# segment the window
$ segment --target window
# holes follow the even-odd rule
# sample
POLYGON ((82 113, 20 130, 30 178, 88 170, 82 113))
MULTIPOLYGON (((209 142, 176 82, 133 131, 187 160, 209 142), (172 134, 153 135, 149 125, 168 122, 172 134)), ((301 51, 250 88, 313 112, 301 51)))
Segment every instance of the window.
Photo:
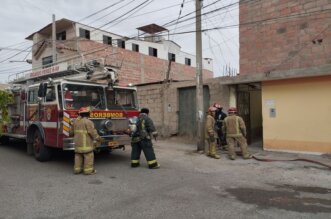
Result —
POLYGON ((191 66, 191 59, 187 58, 185 58, 185 65, 191 66))
POLYGON ((175 54, 171 53, 168 53, 168 60, 171 61, 175 62, 176 61, 176 57, 175 54))
POLYGON ((62 96, 61 89, 61 85, 58 85, 57 87, 58 101, 60 108, 61 110, 62 108, 62 96))
POLYGON ((117 88, 113 90, 107 90, 107 108, 110 109, 122 109, 120 110, 127 109, 136 109, 136 92, 135 90, 123 89, 117 89, 117 88))
POLYGON ((80 109, 81 107, 90 106, 94 109, 97 109, 102 110, 106 108, 105 103, 105 98, 104 91, 102 86, 96 86, 69 84, 64 84, 63 87, 63 94, 62 94, 64 101, 64 105, 65 109, 80 109))
POLYGON ((88 30, 82 29, 84 28, 79 28, 79 36, 83 38, 90 39, 90 31, 88 30))
POLYGON ((149 47, 149 55, 152 56, 157 57, 157 49, 152 47, 149 47))
POLYGON ((48 56, 43 58, 42 59, 42 64, 43 68, 45 68, 50 67, 53 62, 53 57, 52 56, 48 56))
POLYGON ((51 102, 56 100, 55 87, 53 86, 51 87, 47 87, 46 96, 45 100, 47 101, 45 102, 51 102))
POLYGON ((38 90, 36 89, 32 89, 34 90, 29 90, 28 101, 29 104, 37 103, 38 99, 38 90))
POLYGON ((103 43, 105 44, 112 45, 112 37, 107 36, 103 35, 103 43))
POLYGON ((132 51, 139 52, 139 45, 137 44, 132 44, 132 51))
POLYGON ((125 48, 125 41, 120 39, 117 39, 117 44, 119 48, 125 48))
POLYGON ((66 31, 63 31, 58 33, 56 35, 56 40, 66 40, 66 31))

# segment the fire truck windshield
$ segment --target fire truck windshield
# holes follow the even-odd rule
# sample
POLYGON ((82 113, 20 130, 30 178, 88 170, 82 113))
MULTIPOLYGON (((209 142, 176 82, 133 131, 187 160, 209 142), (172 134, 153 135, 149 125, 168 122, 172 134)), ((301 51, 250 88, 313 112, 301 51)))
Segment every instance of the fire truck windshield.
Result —
POLYGON ((106 109, 105 102, 105 98, 104 91, 103 87, 99 86, 82 85, 74 84, 63 84, 63 90, 64 108, 67 109, 73 109, 77 110, 81 107, 85 107, 90 106, 94 109, 98 109, 102 110, 106 109))
POLYGON ((115 88, 112 90, 108 90, 106 91, 107 95, 107 108, 110 109, 136 109, 137 107, 136 95, 136 91, 131 89, 125 89, 115 88))

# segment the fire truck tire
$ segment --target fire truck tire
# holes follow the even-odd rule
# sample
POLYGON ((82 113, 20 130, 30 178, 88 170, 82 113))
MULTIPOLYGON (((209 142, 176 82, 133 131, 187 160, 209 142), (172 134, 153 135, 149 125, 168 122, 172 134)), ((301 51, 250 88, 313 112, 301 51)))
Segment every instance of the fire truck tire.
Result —
POLYGON ((45 145, 41 134, 37 129, 34 134, 33 143, 34 157, 35 155, 36 160, 41 161, 41 162, 50 160, 51 156, 51 153, 50 148, 49 148, 46 146, 45 145))
POLYGON ((1 136, 0 139, 0 144, 5 145, 9 143, 9 137, 7 136, 1 136))

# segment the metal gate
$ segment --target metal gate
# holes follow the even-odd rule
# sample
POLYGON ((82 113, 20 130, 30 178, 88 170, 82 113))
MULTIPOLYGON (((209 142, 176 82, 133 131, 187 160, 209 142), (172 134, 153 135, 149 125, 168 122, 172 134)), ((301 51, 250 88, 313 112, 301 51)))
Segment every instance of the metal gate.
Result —
MULTIPOLYGON (((197 133, 196 134, 197 130, 196 112, 197 114, 196 107, 196 88, 194 87, 191 87, 187 88, 179 88, 179 133, 177 133, 181 136, 187 136, 193 138, 197 133)), ((204 108, 204 112, 207 112, 209 105, 210 95, 208 86, 204 86, 203 88, 204 108)))

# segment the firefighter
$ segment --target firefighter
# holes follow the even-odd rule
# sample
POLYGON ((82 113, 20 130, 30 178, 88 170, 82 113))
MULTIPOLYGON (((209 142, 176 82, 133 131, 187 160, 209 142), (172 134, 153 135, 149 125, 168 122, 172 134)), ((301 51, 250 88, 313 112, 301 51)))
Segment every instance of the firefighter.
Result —
POLYGON ((213 106, 217 108, 216 112, 215 113, 216 130, 218 135, 218 142, 221 149, 226 150, 227 148, 226 138, 224 132, 223 134, 222 128, 224 120, 227 116, 227 114, 222 111, 223 109, 223 108, 220 104, 216 103, 215 102, 213 106))
POLYGON ((65 100, 65 105, 66 109, 73 109, 73 97, 71 93, 72 92, 67 89, 69 88, 65 88, 64 98, 65 100))
POLYGON ((131 146, 132 144, 131 161, 131 167, 138 167, 140 164, 140 157, 141 151, 143 151, 148 164, 149 169, 156 169, 160 168, 160 164, 156 161, 156 157, 154 151, 152 141, 152 137, 156 138, 158 134, 153 123, 152 119, 148 117, 149 111, 150 110, 146 108, 142 108, 139 115, 138 120, 136 124, 136 130, 132 135, 132 141, 131 146))
POLYGON ((217 109, 216 107, 212 106, 208 108, 208 114, 206 120, 205 133, 205 137, 207 141, 209 146, 209 150, 207 155, 211 157, 216 159, 220 159, 220 156, 216 154, 216 150, 217 134, 215 130, 215 121, 214 116, 215 118, 215 112, 217 109))
POLYGON ((94 168, 94 152, 93 154, 94 146, 94 140, 101 142, 102 138, 98 135, 97 131, 94 127, 93 122, 89 120, 90 113, 90 109, 87 107, 81 107, 79 111, 79 117, 73 122, 72 131, 74 135, 75 151, 75 156, 74 173, 76 174, 83 173, 87 175, 95 174, 97 172, 94 168))
POLYGON ((236 115, 237 111, 238 110, 234 107, 230 107, 228 111, 228 116, 225 118, 223 126, 223 131, 226 135, 226 140, 228 145, 228 149, 229 157, 231 160, 235 160, 236 156, 235 151, 235 147, 238 143, 241 149, 243 158, 248 159, 252 158, 252 157, 248 151, 246 138, 246 128, 245 124, 243 120, 240 116, 236 115))

